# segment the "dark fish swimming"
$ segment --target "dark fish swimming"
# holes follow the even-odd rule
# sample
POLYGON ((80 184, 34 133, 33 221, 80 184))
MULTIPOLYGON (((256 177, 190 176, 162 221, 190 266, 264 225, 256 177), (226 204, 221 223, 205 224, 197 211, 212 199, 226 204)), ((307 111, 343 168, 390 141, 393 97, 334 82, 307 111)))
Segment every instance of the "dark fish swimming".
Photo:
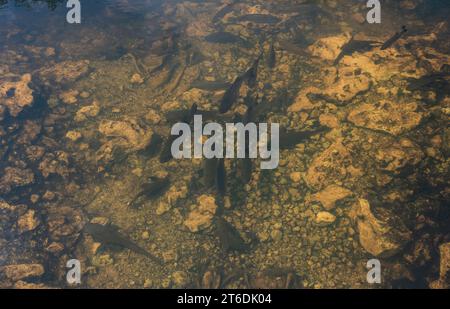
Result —
POLYGON ((150 157, 156 156, 156 155, 159 151, 164 141, 161 135, 155 133, 152 137, 149 144, 140 152, 140 154, 145 156, 150 157))
POLYGON ((262 53, 254 62, 252 66, 248 69, 244 76, 245 80, 246 78, 247 83, 250 88, 254 88, 256 85, 258 72, 258 68, 260 60, 262 56, 262 53))
POLYGON ((219 239, 222 250, 226 253, 231 251, 235 251, 242 252, 247 250, 248 246, 243 239, 239 233, 232 225, 219 216, 216 220, 216 232, 219 239))
POLYGON ((240 22, 250 22, 260 24, 276 24, 280 22, 282 20, 278 17, 273 15, 267 14, 247 14, 236 18, 240 22))
MULTIPOLYGON (((450 77, 450 72, 441 72, 439 73, 431 74, 423 76, 417 79, 411 78, 407 87, 407 90, 409 91, 440 90, 449 89, 450 82, 448 80, 449 75, 450 77)), ((444 94, 446 92, 440 91, 444 94)))
POLYGON ((402 28, 400 32, 397 32, 382 45, 381 50, 384 50, 390 47, 399 39, 408 31, 406 27, 407 26, 402 26, 402 28))
POLYGON ((220 196, 225 196, 226 192, 226 171, 224 161, 224 159, 222 158, 218 160, 217 164, 216 181, 216 185, 217 191, 220 196))
POLYGON ((341 61, 344 56, 351 56, 353 53, 358 52, 365 52, 369 51, 379 44, 378 42, 374 41, 367 41, 355 40, 352 36, 352 39, 342 47, 342 49, 340 53, 337 57, 334 62, 334 65, 337 65, 341 61))
POLYGON ((153 261, 161 265, 163 264, 163 261, 142 248, 134 242, 121 234, 116 226, 110 225, 103 226, 105 225, 91 223, 87 223, 84 227, 83 232, 87 233, 93 237, 95 241, 99 242, 106 246, 113 246, 128 249, 142 255, 147 257, 153 261))
POLYGON ((166 121, 169 123, 175 123, 180 122, 190 124, 194 116, 194 115, 198 113, 198 107, 196 103, 192 103, 194 104, 188 109, 179 109, 170 111, 165 114, 166 121))
POLYGON ((175 135, 169 135, 169 136, 165 141, 162 148, 159 158, 159 162, 162 163, 166 163, 173 159, 172 153, 171 151, 171 147, 173 143, 179 136, 175 135))
POLYGON ((221 100, 219 110, 220 113, 225 113, 229 111, 234 104, 235 104, 239 97, 239 93, 240 89, 244 82, 247 82, 247 84, 250 88, 254 88, 256 86, 258 70, 258 66, 261 58, 263 54, 261 53, 248 70, 242 75, 237 77, 233 83, 227 90, 221 100))
POLYGON ((246 158, 240 159, 238 159, 238 166, 240 174, 241 179, 244 184, 246 184, 250 182, 252 176, 253 164, 251 159, 247 157, 246 158))
POLYGON ((227 32, 222 31, 214 33, 208 35, 204 38, 206 42, 220 44, 237 44, 241 45, 245 47, 251 47, 250 43, 243 38, 237 35, 227 32))
POLYGON ((214 23, 216 23, 226 15, 232 11, 237 1, 236 0, 226 5, 221 9, 213 16, 212 21, 214 23))
POLYGON ((142 197, 146 197, 150 199, 156 198, 166 192, 170 185, 170 181, 168 177, 162 178, 150 177, 150 181, 141 185, 141 191, 134 197, 132 201, 129 202, 129 207, 133 208, 137 206, 138 202, 142 197))
POLYGON ((297 145, 312 137, 313 136, 329 131, 330 129, 326 127, 322 127, 315 130, 309 131, 291 131, 281 130, 280 128, 279 144, 279 148, 282 150, 295 148, 296 146, 297 145))
POLYGON ((202 182, 206 189, 213 187, 214 186, 215 186, 217 175, 217 171, 218 161, 215 157, 210 159, 204 158, 202 164, 202 169, 203 173, 202 182))
MULTIPOLYGON (((166 114, 166 118, 169 123, 176 123, 178 122, 190 124, 194 116, 198 112, 198 108, 196 103, 194 103, 189 110, 178 110, 172 111, 166 114)), ((169 134, 164 143, 163 144, 159 159, 160 163, 166 163, 173 159, 171 148, 173 143, 180 135, 175 135, 169 134)))
POLYGON ((303 47, 293 43, 287 40, 283 40, 279 42, 279 45, 281 49, 289 53, 301 56, 307 56, 308 54, 303 47))
POLYGON ((230 83, 226 82, 214 81, 196 81, 191 84, 191 88, 194 88, 209 91, 216 91, 226 89, 230 86, 230 83))
POLYGON ((269 54, 268 52, 266 63, 268 68, 272 69, 275 67, 276 63, 276 52, 274 47, 274 43, 272 41, 269 50, 269 54))
POLYGON ((232 84, 226 91, 220 103, 219 112, 221 113, 225 113, 229 111, 233 105, 237 100, 239 96, 239 92, 241 87, 245 80, 244 76, 238 76, 232 84))

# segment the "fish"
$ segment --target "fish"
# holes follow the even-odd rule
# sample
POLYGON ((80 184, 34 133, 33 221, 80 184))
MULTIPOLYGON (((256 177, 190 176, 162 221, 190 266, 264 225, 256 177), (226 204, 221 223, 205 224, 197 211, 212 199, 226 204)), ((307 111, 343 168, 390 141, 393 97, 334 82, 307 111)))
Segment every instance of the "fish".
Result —
POLYGON ((217 158, 213 158, 209 159, 208 158, 204 158, 202 164, 203 175, 202 180, 203 185, 207 188, 211 188, 211 187, 215 186, 217 175, 217 168, 218 162, 217 158))
POLYGON ((407 26, 402 26, 402 28, 400 32, 397 32, 390 38, 385 42, 383 44, 381 47, 381 50, 384 50, 390 47, 399 39, 408 31, 406 27, 407 26))
POLYGON ((244 79, 246 80, 248 85, 250 88, 254 88, 256 85, 258 72, 258 68, 260 60, 263 54, 261 53, 258 57, 254 62, 252 66, 248 69, 244 75, 244 79))
POLYGON ((439 72, 441 73, 436 73, 423 76, 417 79, 411 78, 409 79, 409 83, 407 87, 407 91, 412 91, 432 89, 443 89, 449 86, 449 82, 446 78, 450 75, 450 73, 446 72, 439 72))
POLYGON ((297 145, 314 136, 330 130, 329 128, 325 127, 321 127, 317 129, 309 131, 292 131, 280 130, 279 141, 279 147, 281 150, 292 149, 296 147, 296 145, 297 145))
POLYGON ((228 89, 227 89, 222 98, 220 104, 219 111, 220 113, 224 113, 228 112, 237 100, 239 96, 239 92, 241 87, 245 80, 244 76, 238 76, 228 89))
MULTIPOLYGON (((183 123, 190 124, 194 116, 198 111, 198 107, 196 103, 194 103, 189 110, 185 109, 177 110, 169 112, 165 115, 166 119, 169 123, 183 123)), ((180 135, 175 135, 169 134, 164 143, 163 144, 159 159, 160 163, 166 163, 173 159, 171 148, 173 143, 180 135)))
POLYGON ((269 53, 267 57, 266 63, 268 68, 273 69, 276 65, 276 52, 274 47, 274 43, 272 42, 269 49, 269 53))
POLYGON ((215 182, 217 191, 220 196, 225 196, 226 192, 226 171, 225 167, 224 160, 222 157, 221 159, 219 159, 217 163, 216 180, 215 182))
POLYGON ((156 198, 166 192, 170 185, 170 181, 168 177, 162 178, 150 177, 150 181, 141 185, 141 191, 134 197, 132 201, 129 202, 128 207, 134 208, 139 203, 137 203, 140 198, 145 196, 146 197, 152 199, 156 198))
POLYGON ((240 172, 241 179, 244 184, 246 184, 250 182, 252 176, 253 164, 251 159, 247 157, 242 159, 239 159, 238 163, 238 167, 240 172))
POLYGON ((120 233, 119 232, 117 227, 113 225, 104 225, 92 223, 88 223, 83 227, 83 232, 87 233, 93 237, 95 241, 99 242, 106 246, 114 246, 131 250, 148 258, 160 265, 164 262, 159 258, 153 255, 146 250, 141 247, 131 240, 120 233))
POLYGON ((178 122, 190 124, 194 115, 198 113, 198 107, 196 103, 192 103, 194 104, 188 109, 179 109, 170 111, 165 114, 166 121, 170 123, 176 123, 178 122))
POLYGON ((234 251, 242 252, 248 250, 248 246, 239 233, 232 225, 219 216, 216 220, 216 233, 219 239, 221 248, 222 248, 223 252, 227 252, 234 251))
POLYGON ((176 135, 169 135, 169 136, 165 141, 163 144, 163 145, 159 158, 159 162, 163 164, 168 162, 172 160, 173 158, 172 154, 171 149, 173 142, 180 136, 176 135))
POLYGON ((214 33, 210 34, 205 37, 204 38, 206 42, 220 44, 239 44, 245 47, 251 47, 250 43, 248 41, 241 37, 232 33, 223 31, 221 31, 214 33))
POLYGON ((352 37, 350 41, 343 46, 341 51, 340 53, 335 60, 333 65, 337 65, 341 61, 344 56, 351 56, 353 53, 358 52, 365 52, 370 50, 380 43, 373 41, 366 41, 356 40, 352 37))
POLYGON ((282 20, 278 17, 273 15, 267 14, 247 14, 236 18, 240 22, 250 22, 260 24, 276 24, 280 22, 282 20))
POLYGON ((190 118, 185 116, 190 114, 197 115, 201 115, 205 121, 214 120, 219 122, 226 123, 231 121, 234 119, 229 115, 225 115, 221 114, 217 111, 212 111, 202 110, 198 109, 193 113, 191 109, 176 109, 178 110, 173 110, 166 113, 165 116, 166 120, 169 124, 173 124, 178 122, 189 123, 189 122, 185 120, 190 118))
POLYGON ((175 74, 181 66, 180 63, 176 62, 170 67, 167 73, 167 75, 164 79, 157 87, 162 87, 165 85, 169 84, 170 81, 174 78, 175 74))
POLYGON ((219 112, 223 114, 224 113, 228 112, 238 99, 239 95, 240 89, 245 81, 250 88, 255 88, 257 80, 258 66, 261 58, 263 54, 261 53, 250 68, 243 74, 237 77, 233 83, 226 91, 220 102, 219 112))
POLYGON ((306 56, 308 55, 306 51, 301 47, 287 40, 283 40, 278 42, 281 49, 289 53, 302 56, 306 56))
POLYGON ((226 82, 214 81, 196 81, 191 84, 190 87, 193 88, 209 91, 216 91, 226 89, 230 86, 230 83, 226 82))
POLYGON ((216 23, 226 15, 232 11, 237 1, 234 1, 226 5, 221 9, 213 16, 212 21, 214 23, 216 23))
POLYGON ((148 157, 152 157, 156 155, 159 151, 164 141, 161 135, 154 133, 156 134, 153 134, 149 144, 141 151, 140 150, 139 154, 144 155, 148 157))

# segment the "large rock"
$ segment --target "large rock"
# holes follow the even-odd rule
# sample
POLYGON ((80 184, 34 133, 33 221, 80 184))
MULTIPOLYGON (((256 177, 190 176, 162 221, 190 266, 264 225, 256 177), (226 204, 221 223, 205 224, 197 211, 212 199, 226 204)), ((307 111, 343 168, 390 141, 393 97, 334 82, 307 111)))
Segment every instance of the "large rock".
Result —
POLYGON ((37 228, 37 227, 40 223, 39 219, 36 217, 35 212, 34 210, 28 210, 27 212, 18 219, 17 226, 20 233, 31 231, 37 228))
POLYGON ((323 190, 315 194, 311 197, 311 201, 317 201, 321 203, 323 207, 327 210, 330 210, 334 208, 337 201, 341 200, 347 197, 352 195, 352 192, 349 190, 340 186, 335 185, 332 185, 328 186, 323 190))
POLYGON ((57 151, 54 153, 47 153, 43 158, 38 167, 43 176, 47 178, 51 175, 58 175, 64 178, 68 177, 72 170, 69 166, 69 156, 66 152, 62 151, 57 151))
POLYGON ((422 113, 417 111, 418 107, 417 103, 404 103, 390 102, 385 100, 374 104, 366 103, 354 108, 347 117, 349 121, 357 126, 366 128, 378 131, 382 131, 396 136, 404 133, 418 126, 422 119, 422 113))
POLYGON ((13 189, 19 187, 25 186, 33 183, 35 179, 34 174, 30 169, 23 169, 12 167, 7 167, 4 171, 1 179, 0 180, 0 193, 7 194, 13 189))
POLYGON ((39 76, 45 84, 51 85, 54 83, 64 85, 75 81, 89 72, 89 60, 82 60, 80 61, 67 61, 59 63, 51 67, 45 68, 38 72, 39 76))
POLYGON ((217 209, 217 205, 213 196, 205 195, 201 195, 197 200, 197 204, 192 207, 192 209, 187 218, 184 222, 184 225, 192 232, 197 232, 204 229, 208 228, 211 224, 217 209))
POLYGON ((150 142, 153 134, 152 130, 144 128, 138 124, 135 120, 125 121, 119 121, 105 120, 100 123, 99 127, 99 131, 106 136, 114 139, 115 145, 121 146, 128 149, 136 150, 141 150, 145 148, 150 142))
POLYGON ((382 167, 383 170, 394 173, 398 173, 407 166, 415 166, 422 161, 425 155, 421 150, 420 147, 408 139, 404 138, 399 141, 383 145, 385 147, 379 147, 379 148, 375 155, 375 158, 379 163, 382 167))
POLYGON ((356 224, 359 235, 359 240, 362 247, 369 253, 376 257, 381 257, 385 258, 390 257, 398 253, 411 238, 411 232, 407 229, 399 218, 390 213, 386 212, 380 213, 379 218, 375 216, 368 201, 364 199, 360 199, 354 206, 350 212, 349 216, 356 224))
POLYGON ((446 242, 448 243, 441 244, 439 248, 440 254, 440 273, 439 279, 431 283, 430 287, 432 288, 447 289, 450 287, 450 242, 446 242))
POLYGON ((29 84, 31 81, 31 74, 24 74, 19 81, 15 82, 2 82, 0 79, 0 118, 3 118, 4 111, 7 109, 12 117, 16 117, 22 110, 28 106, 32 105, 34 100, 33 96, 33 92, 31 88, 29 88, 29 84))
POLYGON ((357 181, 358 177, 361 175, 361 171, 353 166, 352 161, 351 154, 348 148, 342 144, 342 141, 338 140, 327 149, 313 159, 313 160, 309 167, 305 176, 305 180, 310 187, 316 190, 320 190, 339 181, 344 181, 349 175, 353 181, 357 181))
POLYGON ((345 34, 341 35, 322 38, 318 40, 312 45, 308 47, 308 51, 314 56, 330 62, 333 62, 337 58, 341 51, 343 46, 350 41, 351 37, 349 34, 345 34))
POLYGON ((58 241, 62 239, 66 240, 66 236, 67 237, 73 236, 80 232, 83 226, 84 221, 83 215, 80 210, 65 206, 59 206, 51 207, 48 212, 47 224, 50 235, 52 240, 58 241))
POLYGON ((351 101, 358 95, 362 94, 366 92, 371 88, 372 82, 370 78, 364 74, 361 74, 360 70, 349 67, 344 67, 339 71, 339 75, 336 81, 330 84, 326 84, 326 89, 321 92, 321 96, 325 97, 328 100, 338 103, 342 104, 347 103, 351 101))
POLYGON ((6 278, 13 281, 16 281, 31 277, 36 277, 40 276, 44 274, 44 267, 40 264, 17 264, 15 265, 10 265, 4 266, 0 268, 0 272, 3 273, 6 278))

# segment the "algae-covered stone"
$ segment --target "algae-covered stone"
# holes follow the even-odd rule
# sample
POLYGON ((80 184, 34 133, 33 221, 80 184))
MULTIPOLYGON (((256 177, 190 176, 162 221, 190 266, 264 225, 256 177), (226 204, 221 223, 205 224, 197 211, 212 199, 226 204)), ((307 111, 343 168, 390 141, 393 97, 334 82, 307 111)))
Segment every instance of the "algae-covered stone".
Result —
POLYGON ((6 278, 7 278, 13 281, 17 281, 23 279, 31 277, 38 277, 44 275, 44 267, 40 264, 17 264, 11 265, 4 266, 0 268, 0 272, 4 274, 6 278))
POLYGON ((422 115, 418 110, 418 105, 415 103, 407 103, 391 102, 385 100, 375 104, 366 103, 354 108, 349 114, 347 120, 358 126, 389 133, 396 136, 406 132, 416 127, 421 123, 422 115))
POLYGON ((353 194, 352 193, 351 191, 347 189, 337 185, 331 185, 329 186, 328 186, 323 190, 313 195, 311 199, 313 201, 319 201, 326 210, 330 210, 334 208, 337 201, 341 200, 353 194))
POLYGON ((381 219, 377 218, 372 211, 369 202, 364 199, 360 199, 354 206, 350 214, 351 219, 356 223, 359 235, 359 240, 362 247, 371 254, 376 257, 390 257, 398 253, 411 238, 411 233, 403 224, 400 218, 397 217, 390 213, 384 213, 381 219))
POLYGON ((36 216, 36 214, 34 210, 28 210, 27 212, 18 219, 17 225, 20 233, 31 231, 37 228, 37 227, 40 223, 39 219, 36 216))
POLYGON ((330 213, 325 211, 318 212, 315 218, 315 223, 319 225, 328 225, 334 223, 336 219, 336 216, 330 213))
POLYGON ((143 127, 139 125, 136 121, 132 120, 128 121, 119 121, 105 120, 100 123, 99 127, 99 131, 106 136, 114 139, 116 145, 122 146, 128 148, 135 150, 141 150, 145 148, 150 142, 153 134, 152 130, 143 127))
POLYGON ((211 224, 217 209, 217 205, 213 196, 206 195, 202 195, 197 199, 197 203, 189 214, 187 218, 184 222, 184 225, 192 232, 197 232, 204 229, 209 227, 211 224))
POLYGON ((34 101, 32 89, 28 86, 31 81, 31 74, 24 74, 18 82, 4 81, 0 80, 0 110, 4 111, 0 113, 3 114, 5 109, 7 109, 11 116, 15 117, 25 108, 31 105, 34 101))

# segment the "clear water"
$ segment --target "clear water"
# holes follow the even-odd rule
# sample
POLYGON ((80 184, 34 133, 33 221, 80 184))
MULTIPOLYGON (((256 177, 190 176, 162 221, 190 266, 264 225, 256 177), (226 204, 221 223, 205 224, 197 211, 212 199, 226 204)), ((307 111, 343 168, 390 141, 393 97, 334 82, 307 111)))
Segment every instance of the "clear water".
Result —
MULTIPOLYGON (((66 280, 66 261, 76 258, 81 263, 81 287, 136 288, 222 287, 227 288, 275 287, 286 288, 325 288, 428 287, 446 282, 439 273, 439 247, 449 242, 448 218, 449 114, 448 74, 413 91, 406 91, 410 81, 421 77, 448 72, 450 62, 447 17, 450 6, 444 1, 384 1, 381 26, 365 23, 366 1, 316 1, 239 1, 222 16, 218 13, 227 5, 219 1, 81 0, 82 24, 68 24, 66 1, 0 1, 0 87, 31 73, 32 103, 15 116, 5 113, 0 119, 0 201, 0 266, 24 267, 28 264, 39 264, 44 268, 30 276, 12 277, 2 270, 0 287, 38 284, 47 287, 71 287, 66 280), (217 111, 226 88, 211 82, 230 83, 249 69, 261 53, 256 87, 244 86, 227 119, 246 112, 244 96, 257 101, 259 122, 276 122, 291 131, 308 132, 328 128, 300 141, 298 146, 280 152, 280 166, 272 171, 260 171, 259 159, 254 160, 249 182, 245 184, 240 160, 225 159, 226 191, 223 197, 214 188, 214 181, 206 185, 202 159, 160 161, 161 144, 150 136, 168 137, 171 125, 170 114, 177 110, 187 110, 195 103, 213 116, 210 120, 224 121, 217 111), (377 41, 376 51, 362 50, 346 55, 339 64, 333 65, 333 58, 350 36, 352 32, 358 40, 377 41), (383 268, 382 284, 367 283, 367 260, 378 258, 383 268), (168 188, 151 195, 151 187, 140 187, 154 177, 170 179, 168 188), (384 53, 378 47, 405 25, 409 32, 384 53), (235 250, 230 231, 219 220, 226 220, 240 236, 247 250, 235 250), (131 241, 162 261, 160 265, 131 245, 131 241), (88 233, 86 223, 103 225, 104 231, 88 233), (211 39, 208 35, 225 31, 235 37, 211 39), (145 193, 135 207, 128 206, 141 191, 145 193), (364 202, 370 203, 370 213, 364 212, 364 202), (269 14, 273 16, 253 16, 241 18, 249 14, 269 14), (269 64, 273 46, 275 64, 269 64), (192 88, 201 81, 204 89, 192 88), (360 234, 368 227, 369 236, 360 234)), ((12 97, 24 100, 17 85, 1 96, 0 107, 9 105, 12 97)))

